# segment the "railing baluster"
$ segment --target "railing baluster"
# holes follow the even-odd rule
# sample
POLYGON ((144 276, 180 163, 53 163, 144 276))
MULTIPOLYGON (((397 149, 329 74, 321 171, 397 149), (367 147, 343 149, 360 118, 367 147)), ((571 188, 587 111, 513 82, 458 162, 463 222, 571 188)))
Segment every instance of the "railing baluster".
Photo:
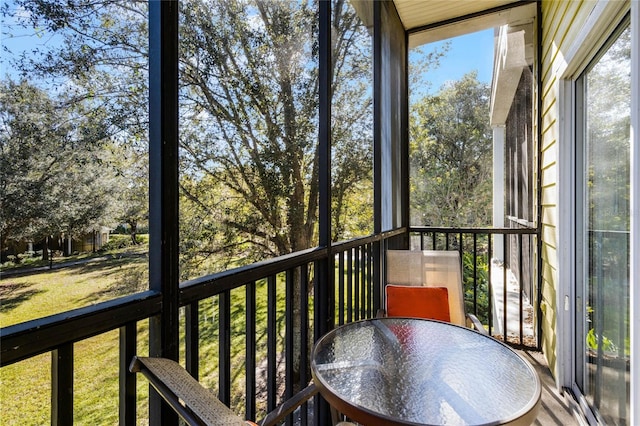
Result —
POLYGON ((247 419, 256 419, 256 283, 253 281, 246 284, 245 289, 246 316, 245 321, 245 357, 246 361, 245 374, 245 413, 247 419))
POLYGON ((51 424, 55 426, 73 425, 73 401, 74 397, 73 390, 74 362, 74 350, 72 342, 59 346, 59 347, 51 352, 52 357, 51 364, 51 383, 52 387, 51 392, 51 424))
POLYGON ((474 314, 478 315, 477 314, 477 293, 478 285, 477 264, 478 260, 477 255, 477 235, 475 232, 473 235, 473 275, 474 279, 473 298, 474 314))
POLYGON ((186 329, 185 333, 186 353, 186 369, 194 378, 199 379, 199 335, 199 304, 197 301, 189 304, 185 307, 185 325, 186 329))
POLYGON ((360 320, 360 295, 359 291, 360 287, 360 268, 361 258, 362 254, 361 247, 357 247, 353 250, 355 250, 354 280, 354 285, 353 306, 354 320, 360 320))
POLYGON ((507 311, 507 268, 508 264, 507 259, 510 238, 507 235, 504 240, 503 251, 503 257, 504 261, 503 266, 503 308, 502 312, 503 318, 502 317, 503 327, 503 341, 507 343, 507 329, 508 325, 507 318, 508 320, 507 311))
POLYGON ((345 296, 345 291, 344 287, 345 283, 344 258, 344 252, 339 252, 338 271, 338 324, 340 325, 344 324, 345 296))
POLYGON ((493 284, 492 280, 493 266, 493 253, 492 242, 493 240, 492 235, 488 235, 488 253, 487 257, 488 271, 488 286, 487 290, 488 294, 488 331, 489 335, 494 335, 492 334, 493 322, 493 302, 492 298, 493 292, 493 284))
MULTIPOLYGON (((308 274, 308 268, 306 264, 300 266, 300 271, 301 277, 300 281, 301 285, 300 288, 301 295, 300 302, 300 320, 301 322, 300 339, 301 354, 308 354, 309 352, 308 342, 309 334, 309 308, 308 289, 309 285, 308 274)), ((309 367, 309 360, 307 356, 302 356, 300 360, 300 379, 299 388, 302 389, 309 383, 309 379, 307 371, 309 367)), ((300 424, 304 425, 308 424, 307 408, 308 408, 306 403, 300 408, 300 424)))
POLYGON ((367 317, 370 318, 373 316, 374 292, 373 291, 373 266, 374 256, 374 244, 370 243, 368 246, 368 260, 366 265, 367 269, 367 278, 368 276, 367 285, 367 292, 368 296, 367 303, 367 317))
POLYGON ((523 328, 524 320, 523 314, 524 309, 523 292, 523 241, 522 234, 518 234, 519 258, 519 316, 519 342, 522 346, 524 332, 523 328))
POLYGON ((230 312, 231 308, 230 295, 230 291, 226 290, 218 296, 219 322, 219 345, 218 349, 219 353, 218 357, 219 361, 218 367, 219 373, 219 392, 218 397, 224 404, 229 405, 231 401, 231 338, 230 334, 231 326, 230 312))
POLYGON ((366 290, 367 276, 367 270, 368 256, 367 245, 363 245, 365 246, 361 246, 361 256, 362 260, 360 263, 361 274, 360 287, 360 318, 365 320, 366 316, 367 294, 366 290))
MULTIPOLYGON (((293 313, 294 299, 294 284, 296 269, 291 269, 286 271, 285 276, 285 359, 285 401, 294 395, 294 383, 293 379, 294 373, 294 317, 293 313)), ((292 422, 292 416, 288 416, 286 423, 289 426, 292 422)))
POLYGON ((353 273, 353 253, 354 249, 348 249, 347 266, 348 270, 347 281, 347 322, 353 322, 353 282, 354 278, 353 273))
POLYGON ((277 379, 276 338, 277 334, 276 326, 277 316, 277 308, 276 275, 269 275, 267 282, 267 358, 267 411, 271 411, 276 407, 277 379))
POLYGON ((131 361, 136 354, 137 330, 137 325, 134 321, 119 329, 119 357, 120 361, 119 372, 119 424, 126 426, 135 426, 137 422, 136 417, 136 403, 137 399, 136 390, 136 375, 129 372, 128 368, 131 361))

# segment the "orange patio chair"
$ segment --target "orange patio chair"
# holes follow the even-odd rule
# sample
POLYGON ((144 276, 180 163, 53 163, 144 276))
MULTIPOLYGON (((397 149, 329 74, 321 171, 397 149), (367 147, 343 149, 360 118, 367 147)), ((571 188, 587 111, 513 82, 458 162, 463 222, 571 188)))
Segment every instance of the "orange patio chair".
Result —
POLYGON ((457 251, 445 251, 425 250, 421 251, 407 250, 386 250, 386 284, 385 288, 386 304, 386 309, 383 314, 389 316, 400 316, 415 317, 439 320, 476 329, 481 332, 487 333, 480 322, 474 315, 465 313, 460 256, 457 251))

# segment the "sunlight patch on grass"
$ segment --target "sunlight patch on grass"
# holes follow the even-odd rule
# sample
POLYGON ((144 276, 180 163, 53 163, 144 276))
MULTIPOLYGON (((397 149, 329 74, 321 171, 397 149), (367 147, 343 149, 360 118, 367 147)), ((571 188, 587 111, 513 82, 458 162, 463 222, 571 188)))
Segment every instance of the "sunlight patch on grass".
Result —
POLYGON ((4 327, 90 305, 139 291, 147 283, 148 269, 146 256, 129 258, 113 259, 24 276, 6 278, 0 281, 0 293, 2 300, 0 307, 0 326, 4 327))

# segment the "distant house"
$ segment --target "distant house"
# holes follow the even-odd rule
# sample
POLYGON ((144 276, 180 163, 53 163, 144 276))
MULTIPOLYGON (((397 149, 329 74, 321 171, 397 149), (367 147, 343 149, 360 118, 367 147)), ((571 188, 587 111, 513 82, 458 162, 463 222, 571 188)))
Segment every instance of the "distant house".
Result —
POLYGON ((83 234, 78 237, 73 237, 70 239, 66 239, 67 244, 72 244, 68 253, 81 252, 90 252, 99 250, 105 244, 109 241, 110 232, 110 228, 103 226, 100 227, 92 232, 83 234))
POLYGON ((21 240, 9 240, 5 249, 2 253, 2 258, 4 262, 8 256, 14 256, 22 254, 35 253, 41 252, 44 248, 67 255, 84 252, 94 252, 102 248, 109 240, 111 228, 102 226, 92 232, 83 233, 78 236, 68 236, 63 233, 52 236, 49 240, 43 239, 38 242, 21 240))

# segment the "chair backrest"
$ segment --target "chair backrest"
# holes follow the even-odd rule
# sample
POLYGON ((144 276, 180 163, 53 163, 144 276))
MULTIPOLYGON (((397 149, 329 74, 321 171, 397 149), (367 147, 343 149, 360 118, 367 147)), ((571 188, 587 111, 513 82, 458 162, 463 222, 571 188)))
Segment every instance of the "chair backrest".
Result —
POLYGON ((442 321, 451 322, 450 311, 447 288, 443 287, 411 286, 386 284, 386 315, 392 317, 400 316, 433 319, 442 321))
POLYGON ((458 251, 445 251, 425 250, 421 251, 407 250, 386 250, 386 284, 409 286, 442 287, 447 289, 449 305, 450 322, 460 325, 465 326, 466 322, 464 304, 464 298, 460 257, 458 251))

